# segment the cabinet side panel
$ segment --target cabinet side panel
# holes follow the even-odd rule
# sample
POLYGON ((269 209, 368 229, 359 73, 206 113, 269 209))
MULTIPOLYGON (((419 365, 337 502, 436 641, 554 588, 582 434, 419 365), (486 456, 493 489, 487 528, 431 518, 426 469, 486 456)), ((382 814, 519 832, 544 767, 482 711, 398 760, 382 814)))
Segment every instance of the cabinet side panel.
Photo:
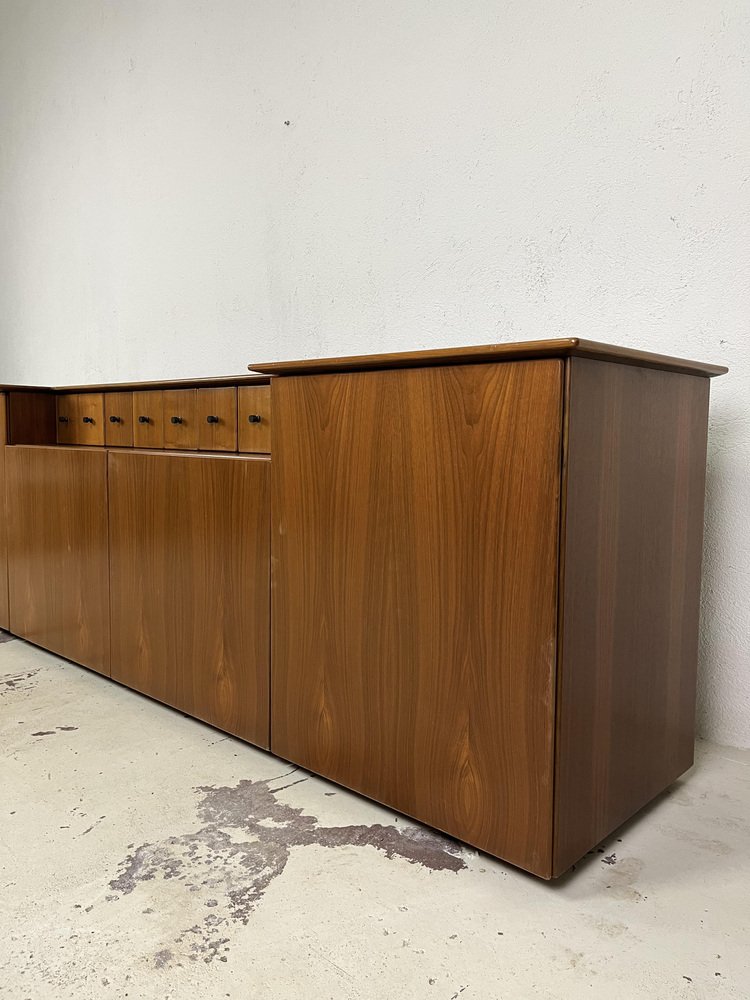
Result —
POLYGON ((554 872, 560 874, 692 765, 709 384, 706 378, 573 357, 570 363, 566 515, 564 530, 564 583, 562 589, 562 650, 558 697, 554 872))
POLYGON ((7 526, 5 476, 5 446, 7 439, 7 398, 5 394, 0 393, 0 628, 7 630, 9 626, 8 566, 7 559, 7 526))
POLYGON ((550 876, 562 362, 546 361, 283 378, 274 382, 273 480, 272 751, 537 874, 550 876))
POLYGON ((8 444, 55 444, 57 437, 56 398, 54 394, 29 391, 13 391, 8 394, 8 444))
POLYGON ((269 505, 270 483, 268 460, 257 459, 112 451, 109 455, 112 646, 112 676, 120 682, 253 743, 269 746, 269 505))
POLYGON ((10 625, 13 633, 102 673, 109 674, 109 612, 106 454, 101 450, 79 448, 14 446, 6 448, 10 625))

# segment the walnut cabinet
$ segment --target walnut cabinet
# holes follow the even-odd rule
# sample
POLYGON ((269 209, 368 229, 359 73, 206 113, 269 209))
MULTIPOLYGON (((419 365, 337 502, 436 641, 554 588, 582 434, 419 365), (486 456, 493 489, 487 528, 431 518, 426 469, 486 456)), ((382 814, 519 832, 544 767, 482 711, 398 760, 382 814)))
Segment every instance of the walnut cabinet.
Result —
POLYGON ((535 874, 556 878, 692 765, 709 381, 722 367, 577 340, 557 341, 257 365, 260 375, 235 379, 59 389, 0 387, 0 477, 5 514, 0 526, 0 626, 535 874))
POLYGON ((709 375, 722 371, 574 343, 549 342, 525 351, 505 347, 269 365, 263 369, 274 377, 272 532, 272 747, 274 752, 543 877, 556 877, 692 765, 709 375))
MULTIPOLYGON (((203 382, 187 387, 95 387, 68 392, 10 391, 0 397, 0 443, 0 480, 3 518, 0 527, 0 627, 261 747, 269 746, 270 546, 270 466, 267 443, 256 437, 237 452, 237 386, 203 382), (192 436, 165 448, 165 427, 175 433, 185 424, 192 436), (201 417, 208 430, 197 429, 201 417)), ((266 432, 270 415, 267 378, 241 380, 245 406, 264 400, 262 414, 253 422, 266 432)))

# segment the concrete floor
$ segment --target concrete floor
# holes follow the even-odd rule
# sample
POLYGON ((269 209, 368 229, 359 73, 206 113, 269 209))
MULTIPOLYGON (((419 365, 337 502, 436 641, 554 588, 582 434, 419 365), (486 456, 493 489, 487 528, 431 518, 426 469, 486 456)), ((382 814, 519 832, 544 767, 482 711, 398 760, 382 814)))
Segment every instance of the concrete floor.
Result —
POLYGON ((14 639, 0 644, 0 997, 36 1000, 74 998, 241 998, 245 1000, 384 1000, 395 996, 419 1000, 507 1000, 511 998, 750 998, 750 753, 700 744, 694 770, 557 883, 545 883, 406 821, 393 813, 49 654, 14 639))

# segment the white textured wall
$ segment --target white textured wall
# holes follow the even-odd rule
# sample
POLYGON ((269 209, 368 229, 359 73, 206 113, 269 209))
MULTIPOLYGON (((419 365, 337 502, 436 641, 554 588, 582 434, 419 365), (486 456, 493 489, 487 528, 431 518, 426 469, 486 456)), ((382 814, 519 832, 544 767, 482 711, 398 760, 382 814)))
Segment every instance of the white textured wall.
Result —
POLYGON ((700 723, 703 733, 726 743, 750 745, 749 364, 750 135, 748 67, 750 6, 746 0, 468 0, 321 0, 304 4, 291 0, 0 0, 0 381, 62 382, 237 373, 254 360, 575 335, 728 363, 732 374, 713 383, 702 640, 700 723))

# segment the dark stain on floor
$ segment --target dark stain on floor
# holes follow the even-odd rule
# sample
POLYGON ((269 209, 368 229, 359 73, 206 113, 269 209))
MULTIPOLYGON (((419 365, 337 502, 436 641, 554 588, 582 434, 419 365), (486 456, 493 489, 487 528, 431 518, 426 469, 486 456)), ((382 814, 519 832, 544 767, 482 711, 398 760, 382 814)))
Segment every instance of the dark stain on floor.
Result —
POLYGON ((38 731, 31 734, 32 736, 37 737, 52 735, 56 735, 58 731, 65 732, 70 732, 77 731, 78 727, 72 726, 57 726, 55 730, 43 731, 38 731))
POLYGON ((15 637, 11 634, 7 632, 0 630, 0 644, 9 642, 14 641, 15 637))
MULTIPOLYGON (((398 858, 433 871, 457 872, 467 867, 459 843, 418 825, 399 829, 381 824, 319 827, 317 818, 276 799, 280 787, 268 787, 294 772, 276 778, 258 781, 242 780, 235 786, 196 788, 202 794, 197 813, 203 825, 197 831, 170 837, 158 843, 144 843, 123 860, 119 874, 108 884, 115 893, 128 896, 142 883, 158 879, 181 881, 187 891, 211 894, 203 905, 210 911, 200 922, 180 932, 173 942, 177 945, 188 943, 191 960, 225 961, 229 943, 226 933, 233 923, 245 924, 271 883, 285 870, 292 848, 314 845, 329 848, 370 846, 390 858, 398 858)), ((170 948, 163 948, 153 958, 159 968, 175 963, 170 948)), ((116 894, 107 898, 111 901, 121 898, 116 894)))
POLYGON ((0 696, 17 691, 28 690, 34 687, 31 681, 39 671, 40 667, 32 670, 10 675, 0 678, 0 696))

